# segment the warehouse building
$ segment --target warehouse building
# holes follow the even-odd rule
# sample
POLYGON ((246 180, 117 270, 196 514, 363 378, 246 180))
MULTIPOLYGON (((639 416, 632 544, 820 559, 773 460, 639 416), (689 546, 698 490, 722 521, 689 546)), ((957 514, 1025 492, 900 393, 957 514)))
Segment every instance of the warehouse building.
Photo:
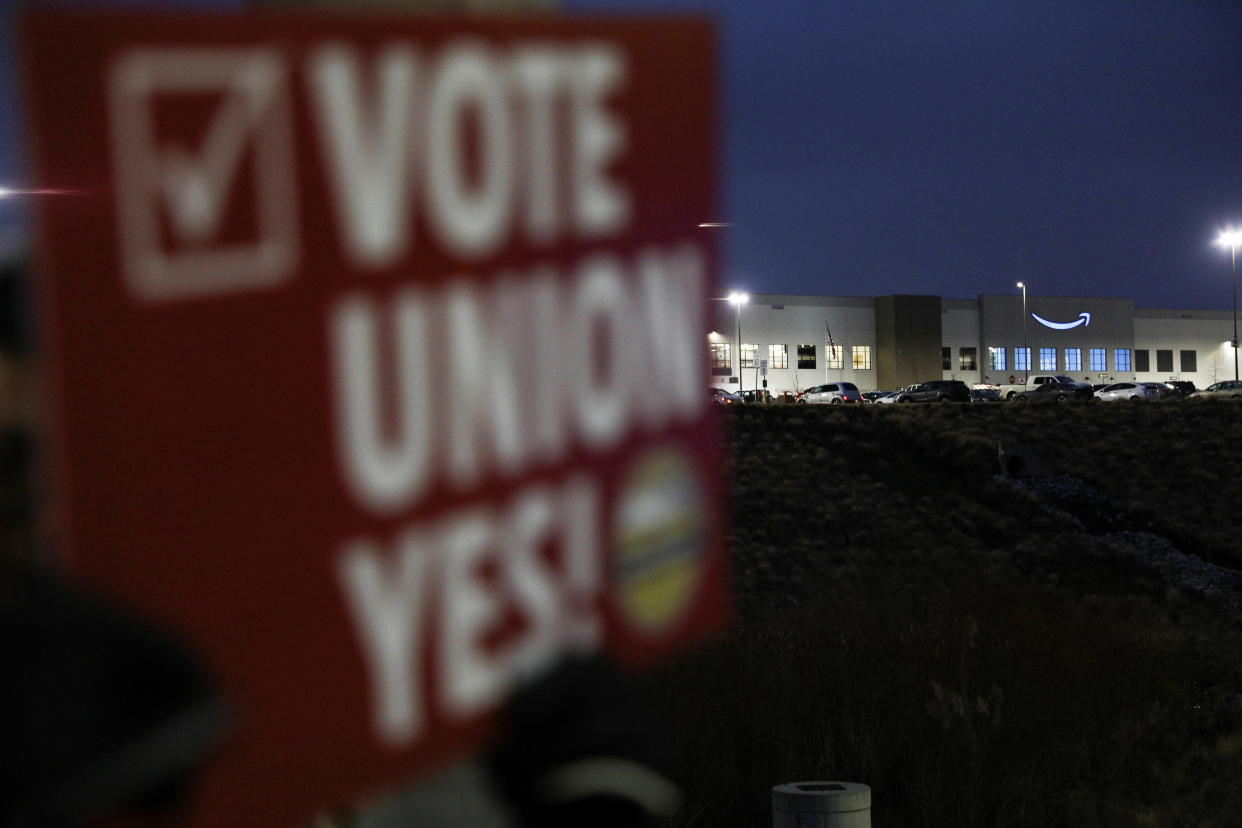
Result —
POLYGON ((1018 294, 984 294, 973 300, 907 295, 867 297, 751 295, 746 303, 714 302, 709 339, 710 385, 733 391, 761 387, 764 380, 772 393, 796 392, 829 381, 850 381, 863 390, 897 388, 934 379, 959 379, 969 383, 1001 384, 1029 373, 1056 373, 1091 382, 1191 380, 1200 388, 1235 376, 1232 311, 1136 309, 1129 298, 1026 296, 1018 294))

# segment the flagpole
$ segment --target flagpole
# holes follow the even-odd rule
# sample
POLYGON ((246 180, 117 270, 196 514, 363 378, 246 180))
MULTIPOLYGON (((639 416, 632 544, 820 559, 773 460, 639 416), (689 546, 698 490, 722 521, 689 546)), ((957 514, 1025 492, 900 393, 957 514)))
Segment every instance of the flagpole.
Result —
POLYGON ((835 344, 831 334, 828 319, 824 319, 828 344, 828 350, 825 354, 824 365, 825 377, 825 383, 829 382, 828 371, 829 355, 835 352, 835 344))

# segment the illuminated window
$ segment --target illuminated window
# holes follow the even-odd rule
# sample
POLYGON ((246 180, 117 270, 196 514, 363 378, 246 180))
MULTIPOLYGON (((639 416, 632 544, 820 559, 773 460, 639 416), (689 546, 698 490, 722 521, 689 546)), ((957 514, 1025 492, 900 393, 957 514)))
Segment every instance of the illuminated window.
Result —
POLYGON ((1002 371, 1007 370, 1006 361, 1006 349, 1003 347, 988 347, 989 359, 989 370, 1002 371))
POLYGON ((844 366, 843 357, 843 346, 829 345, 826 351, 826 365, 829 370, 842 370, 844 366))
POLYGON ((741 368, 752 368, 756 367, 756 361, 758 357, 758 346, 751 343, 742 343, 740 347, 741 349, 741 368))
POLYGON ((1134 354, 1135 370, 1139 372, 1146 372, 1150 370, 1150 352, 1146 349, 1137 349, 1134 354))
POLYGON ((1195 350, 1180 350, 1180 370, 1183 372, 1193 372, 1197 371, 1197 354, 1195 350))
POLYGON ((977 349, 973 347, 963 347, 959 349, 959 371, 973 371, 977 369, 977 349))
POLYGON ((1173 371, 1173 350, 1162 350, 1158 349, 1156 352, 1157 364, 1157 372, 1166 373, 1173 371))
POLYGON ((1129 349, 1114 349, 1114 370, 1118 372, 1129 372, 1131 369, 1131 353, 1129 349))
POLYGON ((731 359, 731 348, 730 344, 724 343, 709 343, 711 361, 711 365, 714 375, 730 375, 732 366, 731 359))
POLYGON ((1065 369, 1068 372, 1078 372, 1082 370, 1081 365, 1081 349, 1077 348, 1068 348, 1064 349, 1065 369))
POLYGON ((871 350, 870 346, 862 346, 856 345, 852 347, 852 367, 856 370, 871 370, 871 350))
POLYGON ((1106 371, 1106 349, 1098 348, 1093 348, 1089 350, 1089 370, 1095 372, 1102 372, 1106 371))
POLYGON ((812 344, 810 345, 800 345, 797 346, 797 367, 800 369, 814 369, 816 366, 816 346, 812 344))
POLYGON ((1030 367, 1030 352, 1029 348, 1014 348, 1014 370, 1019 371, 1029 371, 1030 367))
POLYGON ((1041 371, 1057 371, 1056 348, 1042 347, 1039 350, 1039 366, 1041 371))
POLYGON ((788 346, 783 344, 773 344, 768 346, 769 356, 769 369, 788 369, 788 346))
POLYGON ((948 371, 952 369, 952 351, 951 347, 942 347, 942 370, 948 371))

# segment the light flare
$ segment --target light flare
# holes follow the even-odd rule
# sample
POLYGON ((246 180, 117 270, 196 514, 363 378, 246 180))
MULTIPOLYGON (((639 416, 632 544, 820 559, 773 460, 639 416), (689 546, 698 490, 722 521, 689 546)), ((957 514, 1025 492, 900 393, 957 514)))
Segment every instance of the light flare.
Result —
POLYGON ((56 188, 17 188, 5 186, 0 186, 0 199, 27 196, 47 196, 70 195, 80 195, 83 191, 70 189, 56 188))

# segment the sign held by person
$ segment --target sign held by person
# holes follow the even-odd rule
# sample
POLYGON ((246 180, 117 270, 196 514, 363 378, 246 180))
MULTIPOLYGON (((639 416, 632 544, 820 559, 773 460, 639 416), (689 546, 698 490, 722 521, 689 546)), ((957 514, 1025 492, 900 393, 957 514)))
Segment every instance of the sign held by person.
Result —
POLYGON ((235 744, 207 774, 196 824, 286 824, 465 755, 483 740, 506 694, 568 653, 604 650, 631 664, 664 656, 711 632, 725 614, 715 428, 700 387, 706 368, 704 303, 714 283, 714 252, 697 222, 715 213, 713 40, 709 26, 691 20, 483 20, 35 12, 26 15, 27 89, 39 184, 72 185, 84 195, 40 206, 40 253, 65 559, 74 570, 187 633, 217 668, 240 710, 235 744))

